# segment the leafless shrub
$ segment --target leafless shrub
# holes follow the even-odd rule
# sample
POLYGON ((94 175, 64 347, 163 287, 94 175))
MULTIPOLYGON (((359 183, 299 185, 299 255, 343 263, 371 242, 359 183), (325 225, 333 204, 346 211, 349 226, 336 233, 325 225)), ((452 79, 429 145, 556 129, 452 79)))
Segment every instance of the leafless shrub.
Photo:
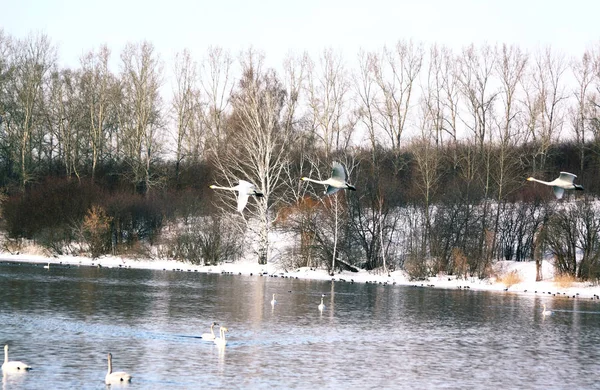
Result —
POLYGON ((498 282, 502 283, 503 284, 508 288, 516 284, 518 284, 522 282, 522 278, 520 273, 516 270, 513 270, 503 275, 498 278, 498 282))

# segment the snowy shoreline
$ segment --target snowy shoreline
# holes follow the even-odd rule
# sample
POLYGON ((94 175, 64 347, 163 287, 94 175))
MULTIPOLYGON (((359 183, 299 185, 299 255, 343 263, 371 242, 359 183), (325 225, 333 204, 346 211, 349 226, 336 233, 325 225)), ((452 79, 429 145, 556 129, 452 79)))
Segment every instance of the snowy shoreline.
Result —
POLYGON ((600 303, 600 285, 587 282, 574 282, 568 287, 561 287, 553 281, 554 267, 550 262, 544 260, 542 268, 544 281, 535 282, 535 262, 525 262, 503 261, 496 264, 505 273, 515 271, 521 277, 521 282, 507 287, 504 283, 491 279, 479 279, 475 278, 459 279, 453 276, 442 275, 429 278, 423 281, 410 281, 404 271, 394 271, 387 275, 363 270, 356 272, 346 271, 330 276, 325 269, 312 269, 305 267, 286 272, 276 263, 261 265, 255 261, 245 260, 213 266, 205 266, 165 259, 135 259, 112 256, 104 256, 96 259, 80 256, 67 256, 49 257, 41 255, 24 253, 14 254, 3 252, 0 256, 0 262, 33 263, 41 265, 61 265, 159 270, 183 272, 222 273, 246 276, 262 274, 311 280, 333 280, 343 282, 386 284, 452 289, 466 289, 515 293, 525 295, 552 298, 563 298, 594 299, 600 303))

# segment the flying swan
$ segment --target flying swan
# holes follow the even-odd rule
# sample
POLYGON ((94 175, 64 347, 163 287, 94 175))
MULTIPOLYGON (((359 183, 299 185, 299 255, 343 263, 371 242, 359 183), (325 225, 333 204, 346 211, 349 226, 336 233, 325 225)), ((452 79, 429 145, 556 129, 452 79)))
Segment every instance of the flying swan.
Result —
POLYGON ((306 181, 314 182, 314 183, 326 185, 325 195, 329 195, 334 193, 341 189, 347 189, 351 190, 356 191, 355 187, 347 182, 348 173, 346 167, 342 164, 338 162, 334 162, 331 177, 326 180, 322 181, 313 179, 306 177, 302 177, 301 180, 306 181))
POLYGON ((532 181, 547 185, 552 187, 556 198, 559 199, 563 198, 564 190, 573 190, 571 189, 580 190, 584 190, 583 186, 572 183, 577 176, 571 173, 565 172, 560 172, 560 176, 556 179, 550 182, 539 180, 532 177, 527 178, 528 181, 532 181))
POLYGON ((105 379, 105 384, 114 384, 127 382, 131 382, 131 375, 125 372, 112 372, 112 354, 108 352, 108 370, 105 379))
POLYGON ((4 348, 5 356, 4 362, 1 368, 3 372, 24 372, 30 370, 32 366, 30 366, 25 363, 21 361, 9 361, 8 354, 9 346, 6 344, 4 348))
POLYGON ((215 325, 219 325, 218 323, 214 322, 213 321, 210 327, 210 333, 204 333, 200 336, 203 340, 212 341, 215 339, 214 328, 215 325))
POLYGON ((237 205, 237 211, 242 212, 246 205, 248 201, 249 196, 251 195, 259 197, 263 197, 263 193, 257 190, 253 184, 247 181, 243 180, 239 180, 239 185, 232 187, 224 187, 213 185, 210 186, 211 189, 218 189, 229 190, 238 192, 237 205))
POLYGON ((227 343, 227 341, 225 337, 225 332, 228 332, 228 329, 224 327, 221 326, 220 329, 220 337, 218 337, 214 339, 214 343, 218 346, 222 346, 224 347, 227 343))

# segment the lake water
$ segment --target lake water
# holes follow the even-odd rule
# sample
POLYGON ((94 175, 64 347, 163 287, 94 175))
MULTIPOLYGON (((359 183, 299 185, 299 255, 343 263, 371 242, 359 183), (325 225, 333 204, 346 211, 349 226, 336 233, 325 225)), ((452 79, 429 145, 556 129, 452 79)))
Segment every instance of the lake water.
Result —
POLYGON ((128 371, 133 377, 130 389, 223 389, 298 388, 369 389, 374 388, 517 389, 600 389, 600 305, 598 301, 432 288, 299 280, 282 278, 105 268, 52 266, 48 271, 39 264, 0 263, 0 344, 10 344, 10 359, 28 362, 34 369, 26 374, 3 375, 3 389, 105 389, 106 354, 112 352, 114 371, 128 371), (208 331, 213 320, 230 329, 226 348, 195 338, 208 331), (541 314, 543 302, 555 312, 545 319, 541 314), (325 311, 316 309, 324 293, 325 311), (272 308, 270 301, 274 292, 278 303, 272 308))

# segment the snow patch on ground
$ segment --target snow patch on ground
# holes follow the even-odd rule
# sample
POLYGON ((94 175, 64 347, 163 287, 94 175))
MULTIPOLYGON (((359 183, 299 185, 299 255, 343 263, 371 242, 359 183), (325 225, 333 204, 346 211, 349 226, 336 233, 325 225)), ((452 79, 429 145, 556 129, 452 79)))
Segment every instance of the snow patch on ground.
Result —
POLYGON ((21 253, 13 254, 5 252, 0 254, 0 262, 23 262, 40 264, 40 267, 49 263, 51 269, 53 264, 115 268, 130 268, 185 272, 224 273, 246 276, 260 274, 278 277, 318 280, 333 280, 337 282, 360 283, 370 283, 386 285, 408 285, 421 287, 494 291, 532 295, 539 295, 596 299, 600 302, 600 285, 587 282, 574 282, 568 287, 560 287, 554 280, 554 267, 550 261, 544 261, 542 265, 543 280, 536 282, 536 273, 535 262, 525 262, 503 261, 496 263, 495 267, 498 274, 502 276, 512 271, 519 273, 521 281, 508 287, 496 278, 480 279, 471 277, 464 279, 446 275, 440 275, 421 281, 410 281, 405 271, 396 271, 388 273, 361 270, 357 272, 344 271, 331 276, 325 270, 305 267, 286 271, 276 261, 265 265, 258 264, 255 259, 248 258, 230 263, 226 262, 217 266, 204 266, 164 259, 134 259, 115 256, 106 256, 95 259, 79 256, 66 256, 48 257, 38 253, 21 253))

